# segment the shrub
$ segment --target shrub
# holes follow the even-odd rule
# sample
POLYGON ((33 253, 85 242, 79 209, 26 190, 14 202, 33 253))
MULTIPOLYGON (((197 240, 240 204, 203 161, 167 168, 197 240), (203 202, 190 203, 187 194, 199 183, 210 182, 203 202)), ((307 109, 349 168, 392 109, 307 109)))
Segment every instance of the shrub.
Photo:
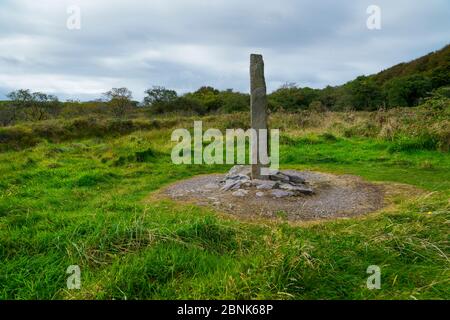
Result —
POLYGON ((33 134, 32 130, 27 128, 19 127, 13 127, 9 128, 0 128, 0 151, 6 151, 10 149, 19 150, 25 148, 34 146, 39 143, 41 139, 33 134))
POLYGON ((376 137, 379 133, 379 128, 373 123, 369 121, 365 121, 363 122, 353 126, 348 127, 344 129, 343 134, 344 136, 349 138, 350 137, 358 136, 365 137, 376 137))
POLYGON ((319 134, 319 139, 320 138, 328 142, 335 142, 339 139, 336 136, 331 133, 327 132, 324 133, 320 135, 319 134))
POLYGON ((137 162, 144 162, 155 159, 155 158, 157 155, 157 154, 152 148, 148 148, 147 150, 135 152, 135 158, 137 162))
POLYGON ((410 152, 420 150, 436 150, 438 147, 438 142, 436 138, 431 136, 422 136, 420 137, 413 137, 415 138, 407 137, 402 137, 392 142, 394 143, 388 147, 388 152, 410 152))

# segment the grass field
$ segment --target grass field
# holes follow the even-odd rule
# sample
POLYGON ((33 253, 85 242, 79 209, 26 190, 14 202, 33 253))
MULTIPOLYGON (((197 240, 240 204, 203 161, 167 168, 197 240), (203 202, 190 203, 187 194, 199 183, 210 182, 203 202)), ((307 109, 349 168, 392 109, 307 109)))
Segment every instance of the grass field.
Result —
MULTIPOLYGON (((425 191, 418 196, 395 199, 396 206, 366 217, 310 223, 289 223, 281 218, 276 221, 245 221, 200 207, 163 200, 145 201, 152 192, 172 182, 199 174, 226 171, 230 166, 172 165, 170 158, 170 132, 182 123, 175 122, 166 128, 152 128, 111 136, 41 140, 26 148, 8 149, 0 154, 0 299, 189 299, 193 298, 220 299, 449 299, 450 262, 449 264, 450 158, 448 152, 409 141, 332 130, 334 122, 327 126, 313 125, 307 130, 282 130, 281 167, 360 175, 369 181, 389 181, 413 185, 425 191), (79 265, 81 269, 81 290, 66 290, 66 270, 69 265, 79 265), (369 290, 366 286, 368 265, 378 265, 381 269, 381 290, 369 290)), ((228 126, 239 118, 227 119, 218 116, 204 119, 206 123, 228 126)))

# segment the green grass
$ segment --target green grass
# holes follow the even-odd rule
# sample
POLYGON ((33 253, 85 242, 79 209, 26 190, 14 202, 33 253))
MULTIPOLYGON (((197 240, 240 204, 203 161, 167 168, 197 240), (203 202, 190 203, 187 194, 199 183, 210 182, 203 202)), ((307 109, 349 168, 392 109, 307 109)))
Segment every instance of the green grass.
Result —
POLYGON ((391 147, 394 143, 380 140, 364 138, 340 138, 336 141, 310 137, 297 139, 298 143, 290 144, 281 149, 280 162, 287 165, 297 167, 299 163, 304 168, 315 168, 328 171, 360 175, 370 180, 387 181, 411 184, 429 190, 450 191, 450 158, 449 153, 421 149, 395 152, 391 151, 391 147))
POLYGON ((171 182, 199 174, 226 171, 229 166, 175 166, 170 162, 170 130, 163 129, 137 132, 119 137, 96 138, 58 143, 43 142, 31 148, 0 153, 0 299, 63 299, 76 298, 99 299, 188 299, 195 298, 266 299, 449 299, 449 230, 450 154, 419 148, 396 148, 394 143, 371 138, 346 138, 329 134, 296 136, 282 139, 281 162, 285 167, 361 175, 368 180, 401 182, 417 186, 429 191, 419 199, 399 200, 397 209, 362 218, 328 221, 312 224, 288 224, 281 213, 278 221, 240 221, 200 207, 163 200, 143 201, 152 192, 171 182), (69 265, 79 265, 81 269, 81 290, 66 290, 66 270, 69 265), (381 269, 381 290, 366 289, 366 270, 369 265, 378 265, 381 269))

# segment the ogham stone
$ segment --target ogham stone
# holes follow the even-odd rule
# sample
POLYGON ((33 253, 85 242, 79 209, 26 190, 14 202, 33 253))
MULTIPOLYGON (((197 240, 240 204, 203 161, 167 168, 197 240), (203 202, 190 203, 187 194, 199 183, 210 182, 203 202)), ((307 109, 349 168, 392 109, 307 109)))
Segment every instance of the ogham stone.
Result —
POLYGON ((251 146, 252 157, 250 166, 242 165, 235 165, 219 183, 221 187, 219 191, 231 191, 233 196, 240 197, 244 197, 251 196, 262 197, 266 195, 265 191, 270 195, 276 198, 295 196, 302 194, 313 194, 313 191, 305 181, 301 174, 296 174, 278 171, 273 171, 267 175, 262 175, 262 169, 269 166, 267 113, 268 107, 266 92, 266 86, 264 74, 264 67, 263 56, 256 54, 250 54, 250 80, 251 102, 251 128, 256 137, 252 137, 251 146))
MULTIPOLYGON (((260 135, 259 129, 267 129, 267 105, 266 86, 264 74, 264 64, 262 55, 256 54, 251 54, 250 59, 250 80, 251 102, 251 128, 255 129, 257 136, 256 143, 257 149, 254 144, 252 150, 253 154, 253 158, 257 163, 252 162, 251 169, 251 175, 252 179, 263 179, 268 177, 261 175, 261 169, 264 165, 261 162, 259 151, 259 147, 261 146, 268 148, 268 134, 262 137, 261 139, 265 139, 265 143, 261 144, 260 135), (256 157, 254 154, 256 151, 256 157)), ((266 154, 268 154, 268 150, 266 150, 266 154)))

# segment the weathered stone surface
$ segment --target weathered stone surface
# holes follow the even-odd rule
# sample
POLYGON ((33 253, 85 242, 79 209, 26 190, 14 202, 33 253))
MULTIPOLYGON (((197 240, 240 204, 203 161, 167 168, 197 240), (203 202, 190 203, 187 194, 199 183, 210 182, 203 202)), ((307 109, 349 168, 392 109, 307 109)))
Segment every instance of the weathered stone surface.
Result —
POLYGON ((238 189, 241 185, 243 183, 239 180, 226 180, 224 185, 222 186, 221 190, 225 191, 238 189))
MULTIPOLYGON (((256 54, 251 54, 250 59, 250 79, 251 101, 250 105, 251 107, 251 128, 256 130, 258 137, 258 143, 253 146, 253 153, 256 154, 257 163, 252 163, 251 170, 251 175, 252 179, 265 179, 266 177, 261 175, 261 169, 263 166, 259 158, 259 154, 257 151, 259 147, 260 140, 259 139, 259 129, 267 129, 267 105, 266 86, 264 74, 264 64, 262 55, 256 54)), ((265 144, 267 149, 267 134, 265 144)))
POLYGON ((241 186, 244 187, 248 188, 252 187, 252 184, 250 180, 248 181, 246 181, 242 182, 241 186))
POLYGON ((250 177, 246 175, 242 174, 240 174, 236 177, 240 180, 250 180, 250 177))
MULTIPOLYGON (((250 166, 237 165, 233 167, 220 183, 222 191, 250 190, 256 187, 257 191, 270 190, 279 190, 273 195, 277 197, 292 196, 303 194, 309 195, 314 193, 309 185, 305 183, 303 178, 299 175, 286 173, 279 171, 272 175, 268 176, 269 180, 257 179, 250 179, 250 166), (289 193, 287 194, 283 193, 284 191, 289 193)), ((205 185, 204 190, 214 191, 213 185, 205 185)), ((203 192, 199 190, 198 192, 203 192)))
POLYGON ((256 195, 258 197, 264 197, 265 195, 265 193, 263 192, 256 192, 255 196, 256 195))
POLYGON ((313 192, 314 191, 310 188, 306 186, 302 185, 295 185, 284 183, 283 183, 279 185, 279 188, 285 190, 297 192, 305 194, 312 194, 313 192))
POLYGON ((232 194, 233 196, 242 197, 246 196, 248 193, 248 191, 243 189, 239 189, 239 190, 233 192, 232 194))
POLYGON ((292 196, 295 194, 293 192, 287 191, 276 189, 271 192, 272 196, 277 197, 275 198, 280 198, 292 196))
POLYGON ((299 186, 299 188, 303 188, 300 190, 296 190, 299 192, 303 194, 310 195, 314 194, 314 190, 312 188, 308 187, 303 187, 299 186))
POLYGON ((265 181, 267 182, 257 185, 257 189, 260 190, 268 190, 276 188, 278 186, 278 182, 272 181, 265 181))
POLYGON ((290 182, 290 178, 286 174, 279 172, 278 173, 271 175, 270 176, 270 180, 279 181, 287 183, 290 182))
POLYGON ((272 182, 269 180, 253 179, 251 181, 252 185, 257 187, 258 186, 262 184, 264 184, 268 182, 272 182))
POLYGON ((305 179, 298 175, 292 174, 284 174, 289 177, 290 182, 297 184, 303 184, 305 183, 305 179))
POLYGON ((294 186, 288 183, 281 183, 279 186, 280 189, 292 191, 295 190, 296 186, 294 186))
POLYGON ((233 176, 244 175, 248 177, 252 176, 251 175, 251 167, 247 165, 234 165, 229 171, 225 178, 226 179, 233 176))

